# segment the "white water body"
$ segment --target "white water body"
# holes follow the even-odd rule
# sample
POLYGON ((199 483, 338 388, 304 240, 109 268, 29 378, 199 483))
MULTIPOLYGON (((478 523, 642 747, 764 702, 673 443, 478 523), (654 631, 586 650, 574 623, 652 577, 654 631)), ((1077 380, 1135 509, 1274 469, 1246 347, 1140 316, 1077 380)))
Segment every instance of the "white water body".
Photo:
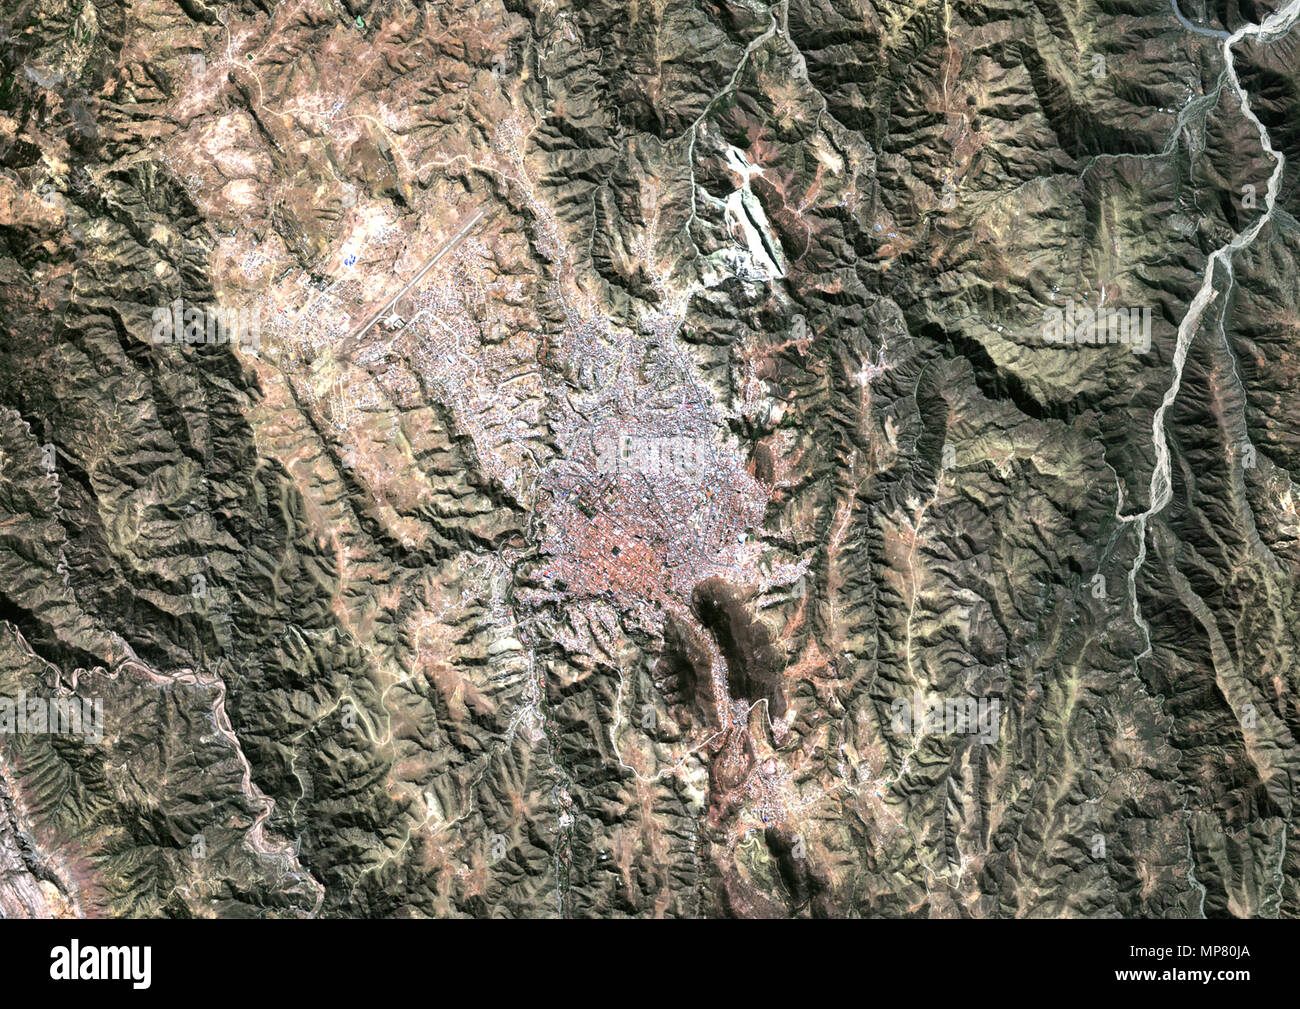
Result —
POLYGON ((1212 253, 1206 266, 1203 283, 1190 305, 1178 329, 1173 359, 1172 381, 1153 417, 1152 434, 1156 459, 1150 480, 1147 509, 1139 514, 1120 517, 1123 522, 1137 525, 1138 553, 1127 578, 1134 619, 1143 632, 1147 646, 1138 657, 1139 661, 1151 653, 1150 629, 1141 612, 1137 598, 1137 576, 1146 558, 1146 535, 1148 519, 1165 508, 1172 497, 1169 450, 1164 427, 1165 415, 1177 397, 1189 348, 1206 308, 1215 295, 1214 280, 1216 271, 1221 264, 1232 281, 1231 257, 1238 251, 1250 245, 1272 217, 1285 163, 1284 156, 1272 147, 1268 132, 1250 107, 1248 95, 1241 85, 1235 69, 1233 47, 1243 39, 1252 38, 1265 43, 1274 41, 1288 33, 1300 15, 1300 0, 1291 1, 1258 24, 1245 25, 1224 39, 1222 44, 1228 83, 1239 100, 1242 112, 1256 128, 1263 151, 1274 160, 1275 166, 1269 178, 1263 212, 1251 227, 1235 235, 1232 240, 1212 253))
POLYGON ((1192 32, 1205 36, 1228 40, 1231 36, 1226 31, 1198 26, 1186 18, 1181 11, 1178 0, 1170 0, 1173 12, 1182 25, 1192 32))

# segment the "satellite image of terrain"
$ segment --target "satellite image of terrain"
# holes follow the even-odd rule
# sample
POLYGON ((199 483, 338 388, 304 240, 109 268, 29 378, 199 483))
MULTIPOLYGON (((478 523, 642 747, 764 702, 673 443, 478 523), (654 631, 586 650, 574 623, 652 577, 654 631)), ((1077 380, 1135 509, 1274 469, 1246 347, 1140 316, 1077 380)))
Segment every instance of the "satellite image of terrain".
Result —
POLYGON ((3 0, 0 4, 0 918, 1300 918, 1300 134, 1300 0, 3 0))

